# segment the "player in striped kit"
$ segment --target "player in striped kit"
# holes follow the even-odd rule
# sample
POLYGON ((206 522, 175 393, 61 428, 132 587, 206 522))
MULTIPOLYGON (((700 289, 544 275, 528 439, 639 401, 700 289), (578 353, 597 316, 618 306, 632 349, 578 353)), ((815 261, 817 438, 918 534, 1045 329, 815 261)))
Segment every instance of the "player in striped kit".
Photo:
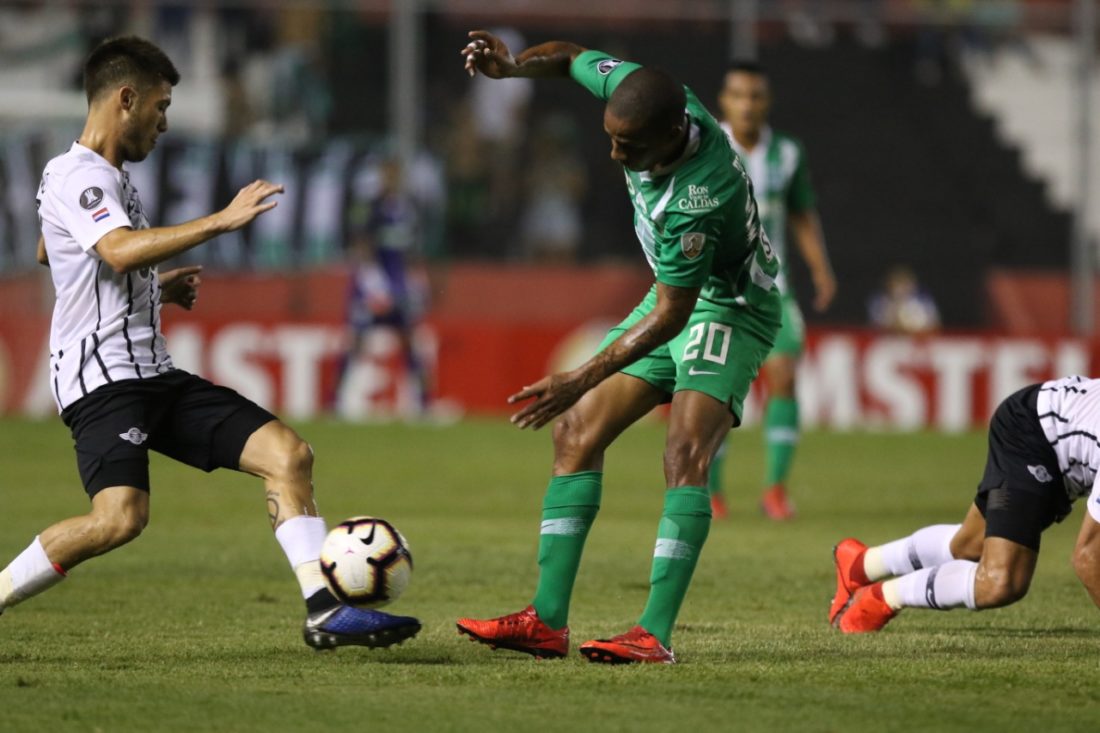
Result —
POLYGON ((974 501, 962 524, 929 526, 887 544, 869 548, 854 538, 843 539, 834 550, 838 586, 829 612, 830 622, 846 634, 881 630, 903 608, 951 609, 961 607, 977 610, 1009 605, 1025 597, 1036 567, 1042 531, 1069 515, 1074 501, 1087 495, 1087 504, 1073 556, 1074 569, 1094 602, 1100 607, 1100 485, 1096 482, 1100 461, 1100 380, 1074 376, 1027 387, 1004 399, 991 418, 987 464, 974 501))
MULTIPOLYGON (((785 520, 794 517, 794 509, 785 488, 799 438, 799 414, 795 388, 796 367, 805 342, 803 318, 788 281, 789 243, 792 239, 808 267, 815 290, 814 309, 822 312, 830 305, 837 288, 826 250, 804 149, 797 140, 767 125, 771 98, 769 81, 762 67, 754 62, 740 61, 729 65, 719 99, 724 129, 749 173, 763 226, 782 263, 778 283, 783 300, 782 325, 775 344, 763 366, 768 396, 763 418, 766 453, 766 488, 760 499, 761 510, 772 520, 785 520)), ((712 464, 709 481, 714 518, 723 518, 729 510, 720 484, 726 444, 722 445, 712 464)))
POLYGON ((91 52, 83 71, 89 111, 84 131, 68 152, 47 163, 37 197, 42 232, 37 259, 50 267, 56 295, 50 338, 52 390, 62 419, 72 431, 80 476, 92 504, 89 513, 50 525, 0 573, 0 612, 53 586, 75 566, 137 538, 148 521, 150 490, 147 452, 151 449, 207 472, 224 466, 263 478, 271 526, 298 579, 308 609, 303 639, 316 649, 346 644, 386 646, 414 635, 421 628, 416 619, 342 606, 325 586, 319 565, 320 547, 327 533, 312 496, 312 449, 295 432, 264 409, 236 393, 174 367, 161 332, 161 305, 174 302, 190 310, 197 298, 198 267, 158 273, 156 265, 226 232, 240 229, 277 204, 269 199, 283 187, 261 180, 244 187, 224 210, 177 226, 150 228, 123 163, 143 161, 167 128, 167 109, 180 74, 162 51, 144 39, 129 37, 108 40, 91 52))

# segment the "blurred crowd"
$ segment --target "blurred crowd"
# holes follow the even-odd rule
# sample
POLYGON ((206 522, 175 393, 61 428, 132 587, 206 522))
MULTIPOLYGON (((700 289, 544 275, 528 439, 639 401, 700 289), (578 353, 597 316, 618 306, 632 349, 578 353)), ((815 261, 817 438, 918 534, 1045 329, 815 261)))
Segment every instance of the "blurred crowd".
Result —
MULTIPOLYGON (((570 105, 541 105, 532 81, 459 78, 428 78, 422 151, 411 159, 397 159, 387 139, 388 26, 379 3, 341 5, 337 11, 325 3, 225 3, 67 2, 60 0, 0 0, 0 91, 27 88, 77 93, 82 59, 102 38, 128 31, 153 38, 174 58, 187 83, 170 115, 176 127, 170 163, 151 164, 143 185, 154 211, 164 217, 189 210, 169 203, 192 187, 223 197, 245 175, 288 175, 310 189, 270 231, 210 248, 218 266, 276 268, 362 260, 362 217, 393 191, 377 183, 395 165, 402 188, 401 206, 415 226, 403 248, 413 263, 427 258, 472 258, 560 264, 634 251, 599 235, 601 203, 592 203, 607 181, 594 173, 597 162, 570 105), (326 190, 335 203, 314 202, 326 190), (208 176, 197 170, 205 166, 216 170, 208 176)), ((916 0, 905 5, 920 21, 911 30, 914 80, 936 86, 960 52, 982 53, 1006 46, 1028 53, 1019 31, 1022 3, 1018 0, 916 0)), ((839 23, 815 0, 778 0, 758 6, 784 22, 762 22, 762 32, 808 47, 827 46, 847 37, 868 48, 883 45, 890 34, 888 10, 900 4, 874 0, 846 4, 849 14, 839 23)), ((39 133, 32 118, 22 120, 0 101, 0 178, 23 187, 51 152, 40 141, 28 144, 29 154, 17 157, 18 141, 39 133), (27 171, 13 173, 20 160, 27 171)), ((457 23, 426 19, 427 33, 436 39, 462 37, 457 23)), ((530 40, 512 27, 493 29, 516 51, 530 40)), ((27 261, 6 253, 0 241, 0 271, 27 261)), ((0 236, 20 230, 0 213, 0 236)), ((28 212, 16 206, 11 220, 28 212)))

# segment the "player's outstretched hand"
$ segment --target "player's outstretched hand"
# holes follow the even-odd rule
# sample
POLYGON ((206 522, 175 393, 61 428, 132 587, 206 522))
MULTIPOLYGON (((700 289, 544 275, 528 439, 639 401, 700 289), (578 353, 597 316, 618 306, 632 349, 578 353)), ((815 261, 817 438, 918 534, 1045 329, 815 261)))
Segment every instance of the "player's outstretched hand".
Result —
POLYGON ((576 372, 564 372, 545 377, 509 397, 508 404, 514 404, 532 398, 537 398, 511 417, 511 422, 521 429, 532 427, 537 430, 568 409, 579 400, 586 390, 576 372))
POLYGON ((476 30, 468 33, 470 41, 461 52, 465 59, 465 71, 472 77, 479 72, 490 78, 497 79, 513 77, 517 68, 516 61, 507 47, 499 38, 484 30, 476 30))
POLYGON ((201 284, 200 274, 202 266, 189 266, 166 271, 159 274, 159 281, 161 289, 161 302, 165 304, 174 303, 187 310, 192 310, 197 300, 198 289, 201 284))
POLYGON ((261 180, 257 180, 242 188, 228 206, 219 213, 224 228, 228 231, 233 231, 244 227, 261 214, 277 206, 277 201, 266 200, 275 194, 284 192, 284 186, 261 180))
POLYGON ((836 280, 831 272, 827 271, 820 274, 814 274, 813 279, 815 290, 815 295, 813 303, 815 311, 820 312, 824 312, 831 304, 836 294, 837 288, 836 280))

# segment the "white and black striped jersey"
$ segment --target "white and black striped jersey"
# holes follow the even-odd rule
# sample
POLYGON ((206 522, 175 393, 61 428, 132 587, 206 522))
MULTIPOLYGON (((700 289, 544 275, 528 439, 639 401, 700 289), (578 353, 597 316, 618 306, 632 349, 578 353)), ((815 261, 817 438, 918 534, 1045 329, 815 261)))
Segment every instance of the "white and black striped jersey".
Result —
POLYGON ((1044 432, 1056 455, 1067 493, 1071 501, 1089 494, 1088 512, 1100 522, 1100 491, 1096 480, 1100 463, 1100 380, 1076 375, 1043 383, 1037 398, 1037 412, 1044 432))
POLYGON ((44 170, 37 197, 39 218, 56 294, 50 337, 52 389, 59 412, 103 384, 122 380, 148 378, 173 368, 160 329, 160 289, 156 267, 119 275, 98 255, 95 245, 108 232, 119 227, 148 228, 138 194, 129 181, 128 173, 77 142, 68 152, 51 160, 44 170))

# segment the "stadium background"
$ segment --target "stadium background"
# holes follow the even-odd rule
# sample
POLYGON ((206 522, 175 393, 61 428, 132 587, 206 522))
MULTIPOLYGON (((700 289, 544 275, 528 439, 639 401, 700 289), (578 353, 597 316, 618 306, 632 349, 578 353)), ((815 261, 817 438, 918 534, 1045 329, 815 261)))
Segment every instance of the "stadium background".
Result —
POLYGON ((351 369, 335 406, 325 404, 344 345, 349 233, 376 188, 380 160, 401 159, 418 214, 418 261, 426 275, 427 313, 416 340, 435 377, 433 417, 504 412, 503 397, 520 384, 585 357, 605 329, 639 299, 651 279, 634 239, 619 171, 609 159, 597 102, 569 83, 543 83, 505 91, 465 78, 457 51, 470 27, 500 28, 529 44, 558 36, 666 67, 713 105, 727 59, 756 52, 771 73, 776 94, 772 123, 804 139, 840 290, 833 308, 821 315, 809 308, 810 287, 796 255, 791 266, 811 331, 800 382, 806 426, 965 429, 980 425, 1000 398, 1020 385, 1057 374, 1089 371, 1097 354, 1087 301, 1074 322, 1073 242, 1098 243, 1100 195, 1081 185, 1081 170, 1100 170, 1097 148, 1083 160, 1081 118, 1100 126, 1080 91, 1081 5, 1056 0, 919 2, 739 2, 627 0, 601 7, 574 1, 240 2, 223 3, 0 2, 0 412, 50 415, 46 339, 52 293, 47 272, 34 264, 34 194, 43 164, 76 137, 84 110, 78 67, 87 50, 105 35, 135 31, 165 46, 184 74, 169 115, 170 133, 147 162, 132 167, 151 222, 176 223, 219 208, 244 183, 259 175, 288 185, 280 207, 242 234, 220 238, 181 259, 206 266, 200 304, 193 313, 173 312, 164 320, 176 363, 208 375, 297 420, 332 413, 350 421, 417 415, 394 336, 379 328, 351 369), (868 302, 896 266, 910 267, 939 308, 943 329, 923 335, 885 332, 868 324, 868 302), (548 243, 537 235, 565 218, 580 226, 548 243), (551 196, 560 209, 540 207, 551 196))

